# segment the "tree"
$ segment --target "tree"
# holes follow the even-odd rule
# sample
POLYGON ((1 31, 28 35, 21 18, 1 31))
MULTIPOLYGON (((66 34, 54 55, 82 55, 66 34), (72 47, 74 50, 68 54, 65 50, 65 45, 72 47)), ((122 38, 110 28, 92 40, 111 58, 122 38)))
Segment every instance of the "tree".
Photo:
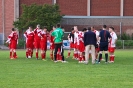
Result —
POLYGON ((29 6, 28 6, 24 4, 22 6, 23 11, 22 15, 18 18, 18 20, 13 23, 14 26, 20 30, 26 29, 29 27, 27 26, 32 26, 34 29, 38 23, 39 24, 42 26, 40 27, 47 26, 49 30, 52 26, 61 21, 62 17, 62 15, 60 15, 60 13, 59 6, 57 4, 53 5, 49 5, 47 4, 41 5, 33 4, 29 6))

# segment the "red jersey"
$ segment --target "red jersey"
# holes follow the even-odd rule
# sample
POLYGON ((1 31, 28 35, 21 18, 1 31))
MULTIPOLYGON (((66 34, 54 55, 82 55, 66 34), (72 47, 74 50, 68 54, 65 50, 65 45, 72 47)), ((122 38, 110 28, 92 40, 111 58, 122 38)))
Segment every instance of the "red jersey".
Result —
POLYGON ((10 44, 10 49, 16 49, 17 44, 18 40, 18 35, 16 31, 14 31, 8 36, 8 40, 9 39, 11 43, 10 44))
POLYGON ((18 39, 18 35, 16 31, 15 33, 14 30, 9 36, 8 38, 12 39, 10 40, 12 41, 16 41, 16 43, 18 39))
POLYGON ((39 35, 38 37, 38 34, 41 33, 41 29, 36 28, 34 31, 34 39, 36 40, 40 40, 41 39, 39 35))
POLYGON ((52 36, 51 35, 53 31, 52 29, 50 32, 50 43, 54 43, 54 37, 52 36))
POLYGON ((32 31, 30 32, 29 30, 27 33, 27 41, 34 41, 34 32, 32 31))
POLYGON ((47 33, 43 31, 39 33, 38 36, 40 36, 42 42, 43 41, 45 44, 47 41, 47 33))

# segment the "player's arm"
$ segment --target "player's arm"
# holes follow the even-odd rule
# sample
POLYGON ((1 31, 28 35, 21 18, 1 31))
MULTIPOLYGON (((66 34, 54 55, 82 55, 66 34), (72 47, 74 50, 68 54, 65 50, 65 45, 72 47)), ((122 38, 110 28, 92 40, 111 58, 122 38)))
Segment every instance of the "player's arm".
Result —
POLYGON ((115 40, 114 44, 116 44, 117 39, 118 39, 116 34, 114 34, 114 38, 115 40))
POLYGON ((71 42, 71 38, 70 40, 71 36, 69 33, 68 37, 67 37, 69 42, 71 42))

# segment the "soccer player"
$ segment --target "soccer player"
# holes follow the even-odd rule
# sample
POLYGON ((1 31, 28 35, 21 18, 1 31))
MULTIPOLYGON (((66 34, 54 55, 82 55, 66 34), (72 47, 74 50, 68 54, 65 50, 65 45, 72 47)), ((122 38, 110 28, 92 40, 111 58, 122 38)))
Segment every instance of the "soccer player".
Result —
POLYGON ((17 59, 16 49, 18 42, 18 34, 15 28, 12 28, 12 32, 8 37, 8 41, 7 39, 6 43, 9 43, 10 51, 10 59, 17 59))
POLYGON ((98 60, 99 47, 99 33, 94 27, 93 25, 91 28, 91 31, 95 33, 96 34, 97 42, 96 47, 95 45, 96 50, 95 48, 96 53, 95 51, 96 56, 96 60, 98 60))
POLYGON ((74 37, 74 58, 77 60, 79 60, 79 55, 78 52, 79 54, 78 48, 79 42, 78 38, 79 40, 78 35, 79 32, 77 26, 74 26, 74 32, 75 30, 74 37))
POLYGON ((109 47, 110 59, 110 63, 114 63, 115 54, 114 56, 114 54, 116 45, 117 37, 116 33, 114 32, 114 28, 113 27, 109 27, 109 31, 112 38, 111 39, 109 43, 109 47))
POLYGON ((74 32, 75 30, 74 37, 75 41, 74 39, 75 45, 75 51, 77 60, 79 60, 79 64, 80 63, 84 62, 82 61, 83 59, 83 53, 85 49, 83 40, 84 32, 80 31, 79 32, 77 26, 74 26, 74 32), (77 51, 77 52, 76 53, 76 51, 77 51))
POLYGON ((71 32, 68 36, 68 40, 70 43, 70 47, 68 51, 68 55, 67 58, 69 58, 71 53, 71 49, 74 49, 74 31, 75 33, 74 28, 73 29, 72 27, 71 32))
POLYGON ((34 29, 34 46, 36 50, 36 58, 38 61, 38 52, 40 48, 40 44, 41 38, 38 34, 41 32, 40 25, 39 26, 38 24, 36 29, 34 29))
POLYGON ((53 59, 53 52, 55 47, 54 44, 54 37, 51 35, 52 33, 56 28, 54 25, 53 28, 50 32, 50 41, 49 39, 50 43, 50 57, 52 61, 53 59))
POLYGON ((30 28, 24 33, 24 35, 26 38, 26 49, 27 47, 26 52, 26 56, 27 58, 31 58, 33 54, 33 50, 34 44, 33 46, 34 38, 34 32, 32 31, 32 27, 28 27, 30 28))
POLYGON ((60 50, 62 58, 62 62, 66 62, 64 59, 64 51, 62 46, 63 40, 63 32, 61 28, 61 25, 59 24, 56 25, 57 28, 53 31, 51 35, 54 37, 55 50, 54 53, 54 62, 57 62, 57 56, 58 48, 60 50))
POLYGON ((46 56, 47 44, 47 28, 45 26, 44 29, 37 35, 41 37, 40 45, 41 49, 41 54, 42 60, 45 60, 46 56))
POLYGON ((100 47, 99 58, 98 63, 100 63, 100 59, 102 58, 102 53, 104 50, 105 54, 105 60, 106 58, 105 63, 109 62, 108 61, 108 42, 110 41, 111 37, 110 33, 106 30, 106 27, 108 26, 104 25, 103 26, 103 30, 100 31, 99 37, 100 43, 100 47))

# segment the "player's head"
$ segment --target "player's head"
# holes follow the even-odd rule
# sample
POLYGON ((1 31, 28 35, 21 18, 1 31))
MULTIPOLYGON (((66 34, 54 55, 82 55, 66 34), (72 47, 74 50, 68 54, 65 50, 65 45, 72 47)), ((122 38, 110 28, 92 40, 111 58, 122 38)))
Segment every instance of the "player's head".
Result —
POLYGON ((73 26, 71 29, 72 34, 73 33, 75 32, 73 26))
POLYGON ((108 27, 105 25, 103 25, 103 29, 106 29, 108 27))
POLYGON ((12 31, 16 31, 15 28, 12 28, 12 31))
POLYGON ((61 27, 61 24, 59 23, 57 23, 56 27, 59 28, 61 27))
POLYGON ((54 27, 51 29, 55 30, 56 28, 56 26, 52 26, 54 27))
POLYGON ((88 31, 91 31, 91 27, 88 27, 88 31))
POLYGON ((29 27, 29 31, 32 31, 32 27, 30 25, 29 27))
POLYGON ((47 27, 45 25, 43 29, 46 33, 47 31, 47 27))
POLYGON ((40 28, 40 25, 38 23, 37 28, 41 29, 40 28))
POLYGON ((78 30, 77 26, 74 26, 74 31, 77 32, 78 32, 78 30))
POLYGON ((95 29, 93 25, 91 28, 91 31, 94 31, 95 29))
POLYGON ((114 27, 109 27, 109 32, 113 32, 114 31, 114 27))
POLYGON ((88 29, 84 28, 83 27, 82 32, 86 32, 87 30, 88 29))

